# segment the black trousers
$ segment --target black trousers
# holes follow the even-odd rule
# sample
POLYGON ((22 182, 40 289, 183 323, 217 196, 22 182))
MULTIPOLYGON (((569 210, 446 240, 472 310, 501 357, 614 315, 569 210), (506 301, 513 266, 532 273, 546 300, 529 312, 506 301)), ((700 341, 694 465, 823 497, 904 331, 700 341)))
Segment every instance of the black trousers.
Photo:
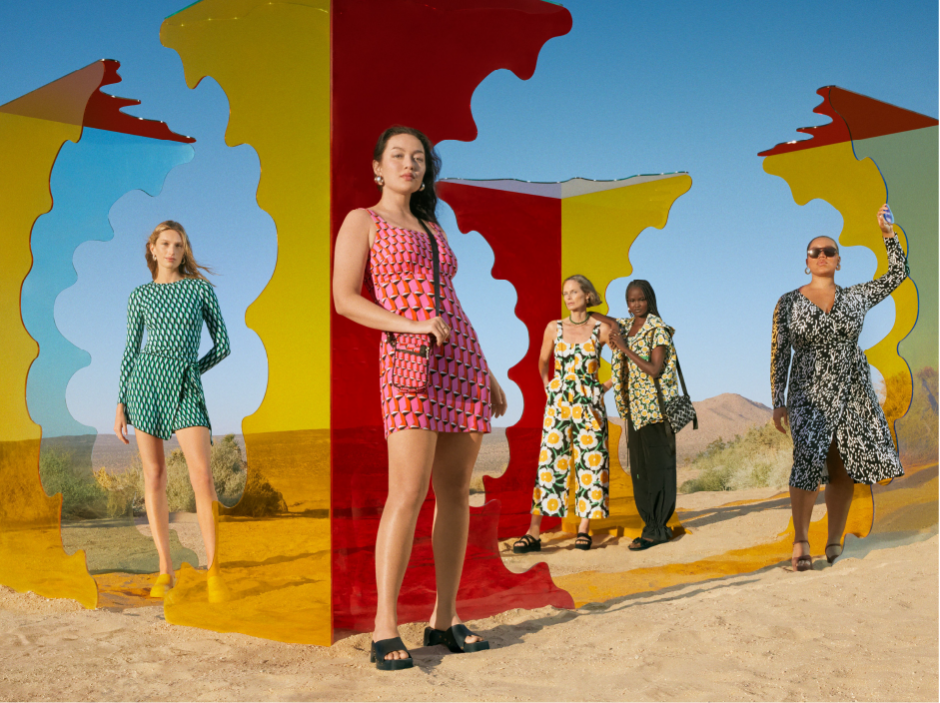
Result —
POLYGON ((630 471, 637 510, 645 525, 641 536, 655 543, 671 539, 672 529, 665 526, 675 511, 677 490, 675 434, 663 422, 647 425, 638 430, 634 428, 632 421, 628 416, 628 445, 630 464, 630 471))

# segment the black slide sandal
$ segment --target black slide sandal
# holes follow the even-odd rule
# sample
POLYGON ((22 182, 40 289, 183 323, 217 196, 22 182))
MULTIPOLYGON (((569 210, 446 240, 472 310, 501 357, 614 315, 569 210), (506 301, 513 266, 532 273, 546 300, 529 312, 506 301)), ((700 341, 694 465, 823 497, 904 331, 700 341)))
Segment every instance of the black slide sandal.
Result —
POLYGON ((591 549, 593 541, 591 536, 587 533, 582 533, 578 532, 576 536, 575 547, 577 549, 586 551, 591 549))
POLYGON ((371 642, 370 662, 376 664, 376 668, 380 670, 398 670, 410 668, 414 667, 414 661, 400 637, 397 637, 371 642), (393 652, 402 650, 408 653, 408 657, 403 659, 394 659, 388 660, 384 658, 388 655, 393 652))
POLYGON ((491 649, 488 640, 483 640, 475 642, 466 642, 466 638, 472 636, 480 636, 471 631, 463 624, 457 624, 445 630, 440 630, 429 627, 425 627, 424 638, 424 646, 434 646, 440 644, 447 646, 452 653, 469 653, 491 649))
POLYGON ((537 551, 541 551, 541 539, 533 537, 533 536, 527 533, 518 539, 513 545, 513 553, 520 554, 537 551))

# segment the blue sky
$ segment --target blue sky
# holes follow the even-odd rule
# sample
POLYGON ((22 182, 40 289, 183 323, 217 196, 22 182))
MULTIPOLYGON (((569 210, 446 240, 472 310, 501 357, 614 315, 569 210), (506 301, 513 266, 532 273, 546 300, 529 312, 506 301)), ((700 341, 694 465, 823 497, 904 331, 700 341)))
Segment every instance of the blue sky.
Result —
MULTIPOLYGON (((815 234, 838 235, 842 217, 824 201, 797 207, 784 180, 764 174, 757 152, 797 137, 796 128, 826 121, 813 113, 819 87, 832 84, 935 117, 938 110, 938 16, 935 2, 632 2, 625 0, 567 0, 575 25, 570 33, 545 44, 533 79, 521 81, 508 71, 493 72, 476 91, 471 104, 480 133, 475 141, 440 143, 446 177, 546 180, 622 178, 640 173, 689 171, 693 188, 675 203, 666 229, 643 232, 631 251, 633 275, 653 282, 665 320, 677 328, 676 342, 694 400, 730 391, 769 404, 770 317, 776 298, 804 282, 803 246, 815 234)), ((120 59, 123 82, 108 90, 144 102, 128 113, 165 120, 173 130, 196 138, 194 159, 172 170, 157 197, 131 191, 111 207, 112 241, 81 244, 73 259, 79 281, 56 300, 55 313, 60 330, 85 328, 86 334, 66 336, 91 354, 91 365, 77 372, 67 388, 68 408, 77 421, 108 433, 112 427, 127 294, 149 278, 141 255, 143 239, 156 222, 170 218, 183 221, 192 236, 197 257, 217 269, 217 291, 233 342, 233 355, 204 378, 215 431, 238 431, 241 418, 255 410, 263 397, 267 374, 263 345, 244 324, 244 310, 263 288, 277 259, 274 224, 254 201, 260 166, 251 146, 229 148, 223 143, 229 105, 222 89, 209 78, 195 90, 187 89, 179 56, 159 43, 161 19, 189 4, 188 0, 97 1, 92 3, 37 1, 0 4, 0 105, 100 58, 120 59)), ((521 413, 521 398, 504 374, 524 353, 525 331, 512 314, 515 292, 510 284, 491 279, 492 252, 477 233, 460 234, 446 204, 440 216, 461 262, 456 285, 489 359, 509 391, 508 425, 521 413)), ((843 249, 843 285, 871 278, 876 257, 865 249, 843 249)), ((880 339, 892 325, 893 309, 889 301, 869 314, 863 338, 865 348, 880 339)), ((605 291, 614 314, 625 314, 623 278, 605 291)))

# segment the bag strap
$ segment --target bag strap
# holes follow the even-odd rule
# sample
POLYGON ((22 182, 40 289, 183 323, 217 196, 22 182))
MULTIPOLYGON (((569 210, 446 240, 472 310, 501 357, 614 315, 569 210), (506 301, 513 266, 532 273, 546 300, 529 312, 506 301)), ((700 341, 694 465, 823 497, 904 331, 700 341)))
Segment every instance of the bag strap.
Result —
MULTIPOLYGON (((672 335, 670 333, 670 340, 676 361, 676 367, 680 382, 683 396, 689 395, 687 390, 677 352, 672 335)), ((657 392, 658 400, 662 416, 666 419, 665 405, 660 383, 660 378, 655 378, 654 382, 657 392)), ((698 430, 697 417, 694 418, 693 428, 698 430)))
POLYGON ((433 267, 433 279, 435 306, 435 312, 438 317, 442 317, 442 307, 440 291, 440 262, 439 249, 435 234, 432 230, 421 218, 417 218, 422 227, 428 235, 432 249, 433 267))

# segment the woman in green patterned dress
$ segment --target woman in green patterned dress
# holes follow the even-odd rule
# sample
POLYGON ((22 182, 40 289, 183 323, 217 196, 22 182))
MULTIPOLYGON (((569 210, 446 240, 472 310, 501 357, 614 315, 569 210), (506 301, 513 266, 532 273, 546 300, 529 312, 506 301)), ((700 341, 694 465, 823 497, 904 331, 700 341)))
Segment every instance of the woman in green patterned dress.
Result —
POLYGON ((163 598, 176 582, 169 547, 169 520, 166 487, 167 473, 163 442, 175 433, 185 457, 195 495, 197 514, 209 564, 208 595, 210 603, 228 600, 228 592, 220 574, 216 556, 215 504, 218 500, 210 467, 211 430, 200 376, 230 354, 229 341, 215 293, 195 260, 185 229, 175 221, 159 223, 148 239, 144 254, 154 280, 133 290, 128 301, 127 341, 120 372, 120 386, 114 432, 127 445, 127 425, 133 425, 143 467, 146 512, 159 556, 160 573, 150 595, 163 598), (207 326, 214 345, 202 359, 197 359, 203 321, 207 326), (146 344, 140 349, 145 328, 147 333, 146 344))

